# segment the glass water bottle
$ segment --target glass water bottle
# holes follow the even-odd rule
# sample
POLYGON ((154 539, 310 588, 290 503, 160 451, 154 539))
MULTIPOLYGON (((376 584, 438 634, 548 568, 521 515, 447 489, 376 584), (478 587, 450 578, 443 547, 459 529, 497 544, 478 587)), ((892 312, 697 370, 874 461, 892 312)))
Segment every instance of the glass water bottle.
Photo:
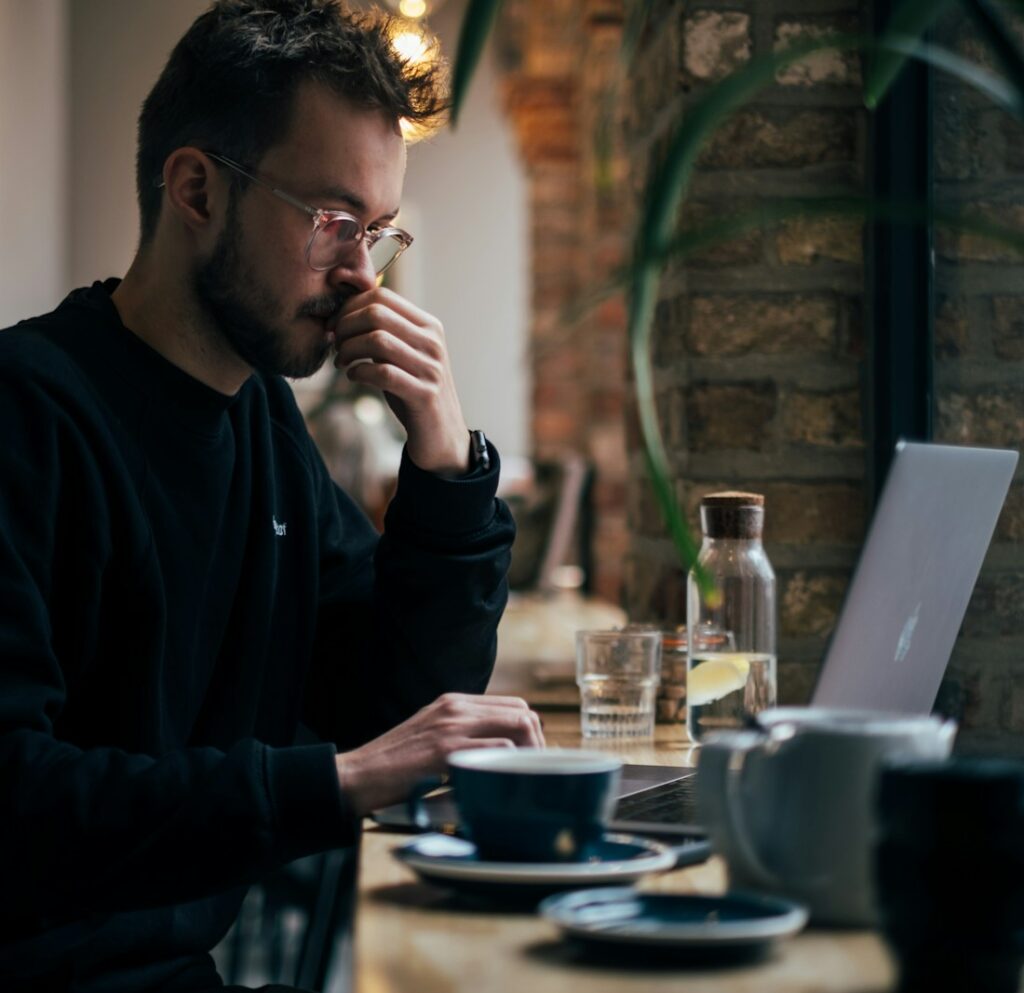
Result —
POLYGON ((762 546, 764 499, 761 494, 724 492, 704 496, 700 509, 703 543, 697 560, 714 581, 715 591, 710 597, 702 594, 691 569, 687 585, 688 660, 687 665, 687 726, 691 741, 700 742, 709 732, 746 727, 757 713, 776 704, 776 586, 774 572, 762 546))

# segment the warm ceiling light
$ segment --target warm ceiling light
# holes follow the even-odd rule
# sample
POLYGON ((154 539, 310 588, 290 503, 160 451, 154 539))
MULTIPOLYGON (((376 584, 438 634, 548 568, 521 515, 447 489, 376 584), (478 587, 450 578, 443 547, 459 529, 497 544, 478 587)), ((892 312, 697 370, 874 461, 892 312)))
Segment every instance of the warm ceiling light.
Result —
POLYGON ((405 61, 413 64, 424 60, 428 52, 429 45, 423 35, 413 29, 396 34, 392 39, 392 46, 405 61))
POLYGON ((414 20, 432 16, 443 4, 445 0, 383 0, 387 7, 404 17, 414 20))

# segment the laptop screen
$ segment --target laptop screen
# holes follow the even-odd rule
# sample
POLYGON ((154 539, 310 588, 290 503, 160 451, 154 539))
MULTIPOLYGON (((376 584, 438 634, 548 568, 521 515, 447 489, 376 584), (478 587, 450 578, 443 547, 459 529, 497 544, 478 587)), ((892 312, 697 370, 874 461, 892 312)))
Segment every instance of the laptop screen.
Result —
POLYGON ((901 712, 928 712, 932 707, 1018 461, 1017 452, 911 443, 899 444, 822 668, 812 701, 814 705, 876 709, 901 712))

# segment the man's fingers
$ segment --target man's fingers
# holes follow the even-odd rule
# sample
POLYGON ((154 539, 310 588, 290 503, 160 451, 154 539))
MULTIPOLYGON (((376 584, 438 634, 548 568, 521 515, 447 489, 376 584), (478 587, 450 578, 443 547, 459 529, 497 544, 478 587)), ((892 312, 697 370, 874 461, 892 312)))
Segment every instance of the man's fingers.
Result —
POLYGON ((418 410, 421 404, 427 400, 431 393, 431 388, 421 380, 398 366, 385 363, 363 362, 349 367, 346 373, 350 381, 373 387, 383 392, 390 394, 404 402, 410 410, 418 410))
POLYGON ((395 292, 384 287, 376 287, 374 289, 350 298, 342 309, 342 315, 341 320, 363 311, 374 301, 380 301, 409 321, 421 325, 433 325, 438 323, 435 317, 416 306, 406 299, 395 292))
MULTIPOLYGON (((493 694, 488 694, 482 698, 489 703, 521 709, 529 709, 529 704, 523 699, 519 697, 493 694)), ((461 695, 467 696, 471 699, 480 699, 480 697, 473 697, 469 695, 461 695)))
POLYGON ((382 390, 389 405, 407 431, 407 453, 421 469, 450 477, 461 475, 468 468, 467 429, 452 375, 442 323, 391 291, 377 287, 348 299, 327 327, 337 350, 336 367, 348 366, 348 379, 382 390))
POLYGON ((387 332, 436 357, 443 351, 443 333, 438 322, 424 323, 411 320, 390 306, 375 301, 365 308, 340 318, 331 329, 334 341, 340 350, 351 343, 378 331, 387 332))
POLYGON ((521 698, 513 697, 449 693, 443 695, 422 710, 412 721, 422 722, 424 729, 437 729, 448 735, 450 739, 467 736, 477 739, 496 737, 508 738, 518 746, 531 747, 543 747, 545 743, 539 717, 521 698))
POLYGON ((519 697, 449 693, 443 695, 380 737, 338 757, 339 782, 352 797, 355 808, 361 812, 401 800, 416 781, 426 776, 446 771, 446 756, 459 749, 494 747, 543 747, 545 743, 538 715, 519 697))
MULTIPOLYGON (((500 708, 482 708, 468 711, 455 719, 455 731, 474 739, 497 737, 507 738, 520 747, 543 747, 544 741, 537 715, 527 709, 502 707, 500 708)), ((450 720, 442 716, 442 720, 450 720)))
POLYGON ((423 328, 408 321, 393 312, 375 307, 364 315, 358 315, 350 321, 340 322, 333 335, 333 339, 339 358, 346 362, 371 354, 370 350, 378 340, 386 344, 390 338, 401 342, 431 358, 439 361, 444 355, 444 347, 439 338, 428 329, 423 328))
POLYGON ((451 750, 454 751, 491 747, 512 749, 516 747, 516 744, 508 738, 494 737, 496 738, 467 738, 451 750))
POLYGON ((531 734, 531 744, 535 747, 546 747, 546 740, 543 733, 543 727, 542 722, 539 716, 536 712, 531 710, 530 713, 533 723, 531 734))
POLYGON ((414 330, 405 335, 389 328, 374 327, 358 333, 342 341, 336 341, 335 365, 345 365, 363 358, 370 358, 380 361, 389 361, 400 362, 406 357, 416 356, 433 362, 431 343, 424 340, 424 336, 414 330))
POLYGON ((460 714, 489 711, 505 713, 509 715, 514 714, 532 713, 527 702, 518 697, 452 693, 447 693, 438 698, 424 710, 436 710, 451 714, 460 714))
POLYGON ((486 695, 451 692, 438 697, 430 706, 441 707, 454 704, 496 706, 519 710, 530 710, 529 704, 520 697, 487 693, 486 695))
POLYGON ((384 332, 372 332, 347 344, 353 346, 337 353, 333 361, 336 368, 346 368, 353 370, 369 363, 381 367, 393 366, 405 372, 415 380, 429 386, 437 386, 443 382, 445 373, 442 363, 419 351, 397 338, 384 332))

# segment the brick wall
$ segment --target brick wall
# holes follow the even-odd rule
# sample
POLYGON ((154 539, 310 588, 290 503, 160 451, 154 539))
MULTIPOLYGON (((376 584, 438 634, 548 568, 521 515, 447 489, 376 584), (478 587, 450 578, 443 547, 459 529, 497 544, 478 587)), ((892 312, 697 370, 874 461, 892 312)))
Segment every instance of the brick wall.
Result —
MULTIPOLYGON (((622 258, 641 191, 672 127, 709 85, 748 60, 803 36, 864 27, 861 0, 625 0, 625 12, 616 0, 508 0, 503 36, 510 41, 508 105, 516 119, 533 182, 535 442, 539 455, 573 447, 591 454, 598 467, 598 590, 624 602, 634 620, 682 621, 685 613, 685 581, 645 477, 626 353, 624 303, 617 297, 567 320, 566 305, 587 295, 622 258), (595 182, 595 141, 601 100, 615 74, 622 17, 648 7, 647 28, 622 93, 609 186, 595 182)), ((653 357, 659 409, 679 495, 695 528, 700 495, 716 488, 752 488, 766 495, 766 545, 780 581, 780 701, 806 702, 864 535, 866 513, 863 396, 865 299, 861 224, 844 219, 798 220, 745 234, 666 268, 657 309, 653 357)), ((824 53, 790 69, 720 129, 704 151, 681 220, 694 225, 781 196, 827 196, 863 192, 867 149, 858 57, 824 53)), ((939 439, 1019 447, 1024 430, 1024 309, 1020 261, 1005 250, 971 237, 945 236, 940 241, 936 419, 939 439)), ((1024 488, 1015 485, 940 697, 943 707, 958 715, 974 741, 1009 745, 1024 725, 1024 488)), ((939 197, 990 205, 992 212, 1024 227, 1024 133, 971 94, 947 85, 939 88, 936 161, 939 197)), ((959 25, 945 30, 971 59, 983 57, 982 47, 959 25)))
MULTIPOLYGON (((861 389, 864 295, 861 225, 828 219, 783 223, 774 229, 756 230, 669 267, 663 279, 655 329, 655 370, 666 440, 678 479, 677 490, 695 527, 700 495, 717 488, 751 488, 766 495, 766 545, 780 582, 780 700, 805 702, 864 532, 864 451, 861 389)), ((774 85, 725 124, 705 149, 683 215, 684 223, 700 224, 775 197, 855 193, 863 190, 865 120, 859 105, 860 68, 856 57, 826 55, 785 71, 774 85)), ((824 0, 817 3, 656 3, 638 58, 627 136, 634 192, 641 188, 671 126, 712 83, 747 61, 797 38, 832 28, 857 28, 858 5, 824 0)), ((635 438, 631 443, 630 525, 633 536, 625 593, 631 616, 683 620, 685 581, 659 520, 635 438)))
POLYGON ((627 371, 624 304, 621 295, 593 302, 594 291, 605 283, 621 261, 627 237, 625 172, 618 129, 609 132, 615 143, 607 157, 596 148, 607 93, 619 74, 618 56, 622 27, 622 0, 513 0, 505 5, 501 33, 506 49, 506 105, 515 122, 531 185, 533 437, 535 458, 551 459, 573 451, 587 456, 595 468, 594 591, 615 603, 621 598, 623 564, 629 544, 625 510, 627 465, 623 409, 627 371), (598 175, 600 163, 610 170, 602 181, 598 175))
MULTIPOLYGON (((939 232, 936 283, 939 310, 936 331, 936 437, 958 444, 992 445, 1022 449, 1024 428, 1024 263, 1012 250, 975 236, 939 232)), ((981 577, 971 601, 943 691, 943 703, 960 712, 976 743, 1022 748, 1013 738, 1024 729, 1024 488, 1020 471, 1003 513, 981 577)), ((936 202, 943 206, 973 205, 1008 225, 1024 229, 1024 128, 980 96, 947 77, 936 78, 936 202)), ((993 69, 998 68, 962 16, 947 17, 938 29, 938 39, 972 60, 993 69)))

